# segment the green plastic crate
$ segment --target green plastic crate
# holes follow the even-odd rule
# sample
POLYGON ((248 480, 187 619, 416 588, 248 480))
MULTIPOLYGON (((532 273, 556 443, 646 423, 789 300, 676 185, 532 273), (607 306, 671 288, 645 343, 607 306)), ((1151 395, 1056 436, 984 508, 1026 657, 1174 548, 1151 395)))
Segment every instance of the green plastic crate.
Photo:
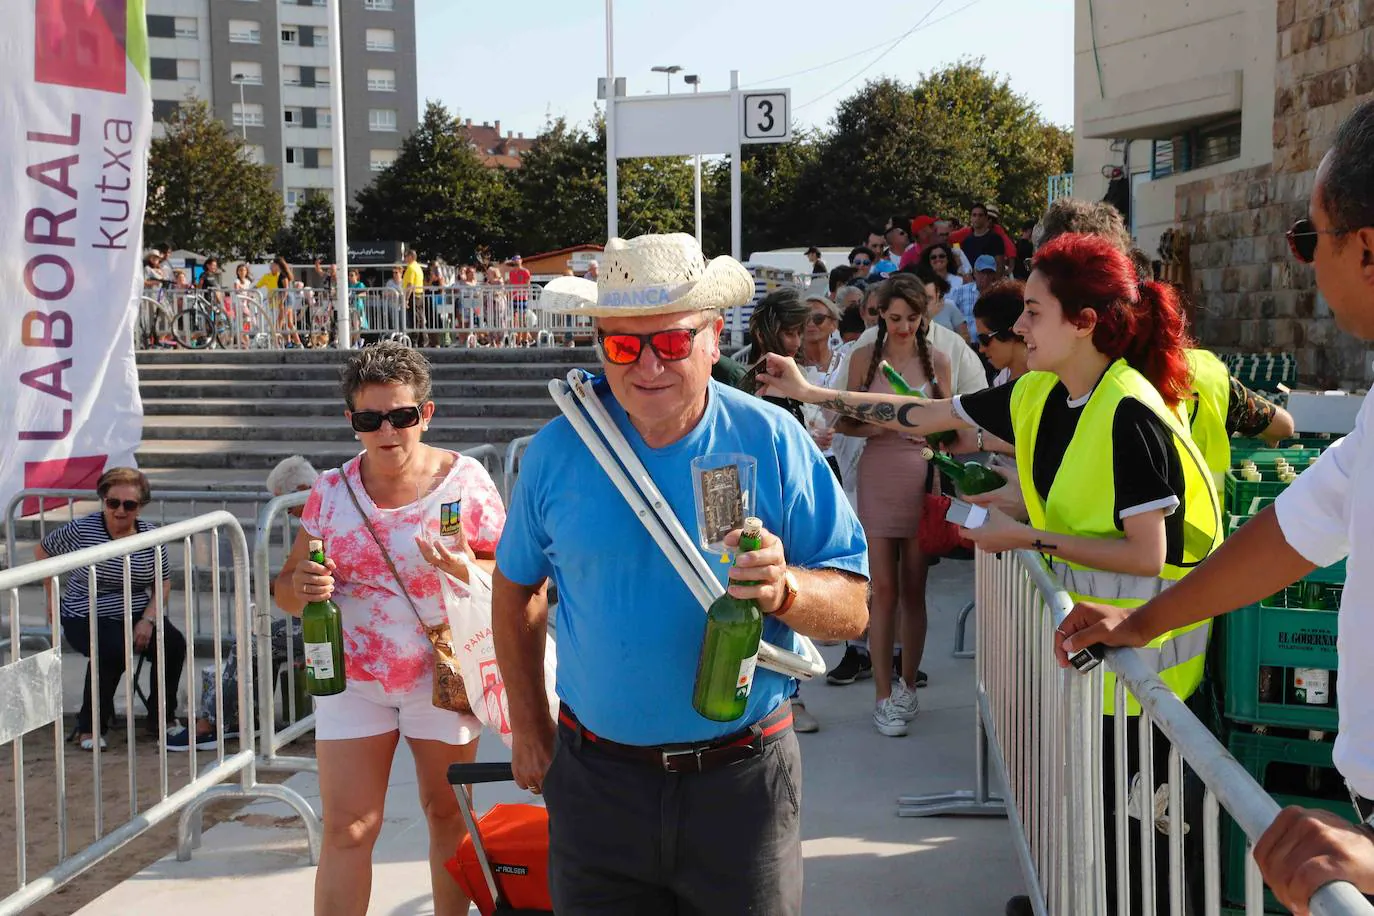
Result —
POLYGON ((1278 497, 1289 485, 1279 480, 1277 473, 1272 467, 1263 468, 1256 465, 1262 478, 1257 483, 1243 479, 1236 470, 1227 470, 1224 479, 1224 505, 1229 512, 1244 513, 1256 497, 1278 497))
POLYGON ((1243 455, 1237 455, 1233 450, 1232 461, 1232 470, 1238 469, 1242 461, 1250 461, 1263 470, 1272 470, 1282 458, 1300 471, 1308 465, 1309 459, 1319 457, 1322 450, 1314 448, 1260 448, 1243 455))
POLYGON ((1338 611, 1267 606, 1259 603, 1217 618, 1215 639, 1219 641, 1225 716, 1232 721, 1274 726, 1335 731, 1339 722, 1334 693, 1340 686, 1333 683, 1331 703, 1320 706, 1298 703, 1289 695, 1288 686, 1295 668, 1337 669, 1338 611), (1281 680, 1277 702, 1262 702, 1260 698, 1260 667, 1275 668, 1281 680))
MULTIPOLYGON (((1347 797, 1339 797, 1341 780, 1332 763, 1332 745, 1329 740, 1314 741, 1236 731, 1227 743, 1231 753, 1260 785, 1271 793, 1280 806, 1294 805, 1331 811, 1356 823, 1355 811, 1347 797), (1319 797, 1294 792, 1291 783, 1292 767, 1282 774, 1276 768, 1281 763, 1301 768, 1316 767, 1322 771, 1323 791, 1319 797)), ((1237 907, 1244 904, 1247 845, 1244 833, 1223 809, 1223 845, 1222 866, 1223 898, 1237 907)), ((1266 912, 1288 913, 1266 889, 1264 903, 1266 912)))

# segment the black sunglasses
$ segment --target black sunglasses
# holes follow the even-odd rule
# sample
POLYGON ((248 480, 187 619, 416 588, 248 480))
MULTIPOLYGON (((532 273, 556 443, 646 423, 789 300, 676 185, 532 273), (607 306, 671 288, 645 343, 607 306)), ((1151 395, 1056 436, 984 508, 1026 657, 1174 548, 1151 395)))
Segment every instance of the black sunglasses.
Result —
POLYGON ((810 322, 815 325, 819 326, 830 320, 836 320, 833 316, 828 313, 822 312, 817 312, 810 315, 810 322))
POLYGON ((1013 331, 1009 329, 1008 330, 996 331, 988 334, 980 333, 976 334, 976 339, 981 347, 987 347, 995 339, 1006 342, 1017 339, 1018 335, 1013 331))
POLYGON ((127 512, 132 512, 141 508, 142 502, 134 500, 120 500, 112 497, 105 499, 104 503, 107 508, 112 511, 116 511, 122 507, 127 512))
POLYGON ((851 262, 851 266, 860 267, 867 266, 871 266, 872 261, 867 259, 856 259, 851 262))
POLYGON ((387 412, 375 411, 353 411, 350 417, 351 427, 358 433, 371 433, 379 430, 384 419, 395 429, 403 429, 412 427, 420 423, 421 415, 419 406, 396 408, 387 412))
POLYGON ((1285 233, 1291 251, 1295 258, 1306 265, 1314 262, 1320 236, 1324 234, 1336 236, 1346 234, 1341 230, 1320 230, 1316 228, 1310 218, 1301 218, 1285 233))

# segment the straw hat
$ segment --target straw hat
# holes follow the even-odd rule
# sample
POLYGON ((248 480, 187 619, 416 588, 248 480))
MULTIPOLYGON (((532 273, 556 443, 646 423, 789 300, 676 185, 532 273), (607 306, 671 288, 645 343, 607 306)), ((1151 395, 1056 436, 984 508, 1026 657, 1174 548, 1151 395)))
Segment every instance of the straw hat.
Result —
POLYGON ((599 317, 630 317, 727 308, 748 303, 755 294, 754 278, 739 262, 725 255, 707 262, 693 236, 681 233, 641 236, 628 240, 612 237, 605 246, 597 281, 573 277, 556 278, 543 287, 537 307, 541 310, 599 317))

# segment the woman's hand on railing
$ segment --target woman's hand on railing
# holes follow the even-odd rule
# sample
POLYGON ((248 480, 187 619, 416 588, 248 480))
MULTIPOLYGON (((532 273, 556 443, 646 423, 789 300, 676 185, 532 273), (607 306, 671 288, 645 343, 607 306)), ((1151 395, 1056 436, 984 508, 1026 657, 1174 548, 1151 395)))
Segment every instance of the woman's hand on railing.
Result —
POLYGON ((1298 916, 1308 916, 1310 898, 1321 886, 1334 881, 1347 881, 1363 894, 1374 894, 1374 834, 1367 825, 1354 825, 1341 816, 1327 811, 1290 807, 1283 809, 1254 847, 1254 858, 1266 882, 1280 902, 1298 916))
POLYGON ((1060 667, 1068 667, 1070 658, 1082 649, 1099 644, 1111 647, 1141 647, 1150 642, 1138 633, 1133 623, 1132 609, 1124 608, 1093 602, 1078 602, 1055 631, 1061 638, 1055 646, 1055 653, 1060 667))

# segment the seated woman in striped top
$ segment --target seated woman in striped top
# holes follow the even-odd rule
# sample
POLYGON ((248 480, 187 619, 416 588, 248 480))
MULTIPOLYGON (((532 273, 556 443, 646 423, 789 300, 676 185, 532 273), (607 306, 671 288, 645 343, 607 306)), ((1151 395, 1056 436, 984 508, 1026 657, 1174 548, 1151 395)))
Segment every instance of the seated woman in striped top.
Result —
MULTIPOLYGON (((162 684, 171 685, 165 708, 169 722, 175 719, 177 687, 187 652, 186 640, 168 618, 163 621, 161 647, 156 620, 165 611, 171 592, 170 565, 166 546, 157 548, 161 564, 150 547, 129 556, 129 567, 133 642, 131 654, 126 648, 124 638, 125 590, 123 557, 96 565, 94 604, 91 599, 89 574, 85 569, 71 572, 65 579, 60 604, 63 635, 72 648, 86 656, 98 653, 100 730, 98 736, 93 726, 91 681, 89 665, 76 731, 82 749, 91 750, 98 739, 101 749, 106 746, 104 735, 111 719, 117 687, 126 667, 126 656, 148 655, 152 660, 149 727, 160 732, 156 714, 158 690, 162 684), (159 567, 163 578, 160 590, 153 588, 159 567), (95 608, 94 648, 92 644, 91 608, 95 608)), ((147 477, 133 468, 107 469, 96 484, 102 510, 78 519, 48 533, 34 550, 37 559, 73 552, 156 528, 137 516, 152 497, 147 477)), ((49 615, 53 606, 51 579, 46 582, 49 615)))

